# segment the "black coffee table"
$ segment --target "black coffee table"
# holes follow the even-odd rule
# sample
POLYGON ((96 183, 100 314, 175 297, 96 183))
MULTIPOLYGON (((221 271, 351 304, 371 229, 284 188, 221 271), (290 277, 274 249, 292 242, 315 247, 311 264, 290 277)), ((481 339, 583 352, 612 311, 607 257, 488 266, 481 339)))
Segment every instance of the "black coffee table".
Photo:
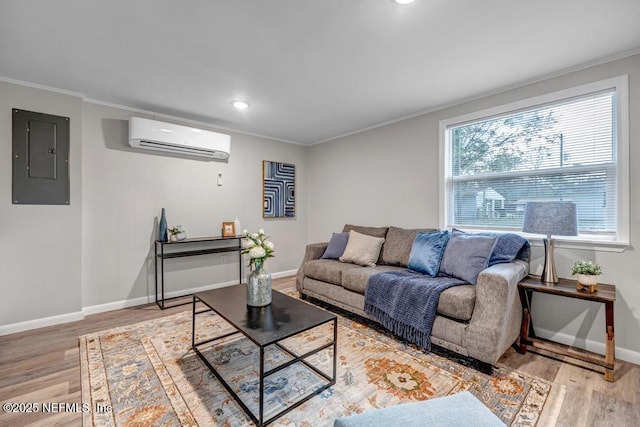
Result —
POLYGON ((337 319, 336 315, 276 291, 272 292, 272 302, 269 306, 257 308, 247 306, 245 284, 237 285, 193 294, 192 348, 247 414, 260 427, 271 422, 335 384, 336 380, 337 334, 337 319), (259 405, 258 414, 254 414, 221 374, 205 356, 198 347, 236 334, 241 334, 260 348, 259 365, 259 405), (311 392, 268 419, 264 420, 265 400, 265 378, 295 364, 302 364, 326 381, 324 385, 311 389, 311 392), (333 339, 320 346, 302 354, 296 354, 285 346, 281 341, 330 322, 333 322, 333 339), (214 311, 234 327, 235 331, 195 343, 196 314, 214 311), (305 359, 329 347, 333 347, 333 371, 330 377, 305 359), (265 348, 273 345, 288 355, 287 361, 265 372, 265 348), (197 301, 201 302, 209 308, 196 311, 197 301))

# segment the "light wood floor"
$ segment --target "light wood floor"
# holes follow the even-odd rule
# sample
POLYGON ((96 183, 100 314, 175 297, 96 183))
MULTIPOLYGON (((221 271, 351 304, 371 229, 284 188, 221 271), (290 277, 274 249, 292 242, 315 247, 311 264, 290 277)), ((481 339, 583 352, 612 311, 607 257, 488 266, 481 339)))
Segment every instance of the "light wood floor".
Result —
MULTIPOLYGON (((88 316, 85 320, 0 337, 0 403, 13 402, 56 402, 81 403, 81 390, 78 336, 97 331, 160 317, 170 314, 191 309, 190 304, 161 311, 155 304, 130 308, 88 316)), ((539 426, 555 425, 562 426, 640 426, 640 367, 626 362, 619 362, 613 383, 606 382, 601 373, 532 353, 522 355, 509 348, 499 362, 517 370, 543 378, 556 384, 540 419, 539 426)), ((21 414, 0 412, 0 426, 49 425, 81 425, 81 413, 41 414, 21 414)), ((274 280, 274 289, 283 289, 295 286, 295 277, 274 280)))

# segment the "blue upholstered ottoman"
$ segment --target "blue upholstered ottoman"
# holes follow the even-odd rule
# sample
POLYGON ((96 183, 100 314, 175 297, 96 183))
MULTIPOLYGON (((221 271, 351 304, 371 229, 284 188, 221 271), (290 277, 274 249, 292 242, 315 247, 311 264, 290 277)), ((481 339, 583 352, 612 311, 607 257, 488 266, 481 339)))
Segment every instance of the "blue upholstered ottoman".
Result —
POLYGON ((333 427, 363 427, 396 426, 409 427, 414 426, 473 427, 502 427, 506 425, 476 398, 469 392, 465 391, 454 395, 423 401, 398 405, 385 408, 367 411, 361 414, 336 419, 333 427))

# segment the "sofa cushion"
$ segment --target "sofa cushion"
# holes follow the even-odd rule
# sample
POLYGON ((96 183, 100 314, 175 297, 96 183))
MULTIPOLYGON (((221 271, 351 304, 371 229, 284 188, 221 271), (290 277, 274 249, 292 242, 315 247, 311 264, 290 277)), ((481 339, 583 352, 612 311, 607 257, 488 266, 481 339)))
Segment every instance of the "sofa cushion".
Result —
POLYGON ((476 292, 476 287, 472 285, 461 285, 449 288, 441 293, 437 309, 437 313, 448 317, 464 321, 470 320, 475 306, 476 292))
POLYGON ((324 253, 321 258, 324 259, 339 259, 343 254, 345 249, 348 242, 349 233, 333 233, 331 238, 324 253))
POLYGON ((425 232, 438 231, 434 229, 406 229, 392 226, 388 229, 380 258, 380 264, 400 266, 406 267, 408 265, 409 257, 414 239, 419 232, 425 232))
MULTIPOLYGON (((475 286, 469 285, 462 285, 449 288, 441 293, 437 310, 438 314, 459 320, 466 321, 470 320, 472 315, 475 304, 476 292, 475 286)), ((348 269, 342 271, 342 286, 346 289, 353 292, 364 295, 368 279, 375 274, 386 271, 405 271, 406 269, 402 267, 392 266, 377 266, 375 267, 369 267, 348 269)))
POLYGON ((344 263, 337 260, 325 259, 318 259, 316 260, 311 260, 304 263, 304 272, 305 276, 318 280, 341 286, 344 272, 350 269, 357 269, 362 268, 354 264, 344 263))
POLYGON ((412 245, 408 265, 409 269, 415 271, 434 277, 438 274, 443 254, 450 237, 447 230, 438 232, 418 233, 412 245))
POLYGON ((370 236, 351 230, 349 233, 349 239, 343 255, 338 259, 343 262, 348 262, 369 267, 375 266, 380 254, 381 249, 385 239, 370 236))
POLYGON ((346 224, 343 228, 343 232, 355 231, 366 235, 381 238, 379 237, 385 238, 389 227, 371 227, 359 226, 350 224, 346 224))
POLYGON ((374 267, 369 267, 347 270, 343 272, 342 281, 342 286, 346 289, 364 295, 364 294, 369 277, 380 272, 397 270, 402 271, 407 270, 403 267, 391 266, 378 266, 374 267))
POLYGON ((451 237, 445 249, 440 268, 441 273, 466 281, 471 284, 476 284, 478 275, 486 268, 496 243, 498 237, 493 237, 474 235, 468 235, 457 230, 451 231, 451 237))

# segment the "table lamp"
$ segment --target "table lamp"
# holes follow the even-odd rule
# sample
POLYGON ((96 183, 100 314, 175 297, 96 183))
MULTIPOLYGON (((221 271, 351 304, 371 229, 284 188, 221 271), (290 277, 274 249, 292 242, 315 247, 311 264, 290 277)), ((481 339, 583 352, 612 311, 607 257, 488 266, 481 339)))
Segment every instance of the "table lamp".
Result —
POLYGON ((541 282, 555 283, 559 282, 556 272, 554 257, 554 241, 551 237, 552 235, 565 236, 577 236, 577 215, 575 203, 563 201, 554 201, 552 202, 528 202, 526 206, 522 231, 527 233, 538 234, 543 234, 547 236, 544 240, 545 255, 544 266, 541 278, 541 282))

